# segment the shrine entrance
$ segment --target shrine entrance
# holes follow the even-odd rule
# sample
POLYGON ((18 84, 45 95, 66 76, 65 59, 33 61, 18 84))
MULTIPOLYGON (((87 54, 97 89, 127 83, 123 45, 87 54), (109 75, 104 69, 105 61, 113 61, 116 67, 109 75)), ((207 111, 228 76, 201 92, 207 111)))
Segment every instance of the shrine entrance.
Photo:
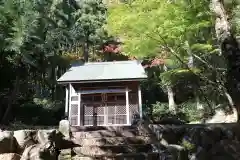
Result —
POLYGON ((81 101, 83 112, 82 110, 83 115, 82 118, 83 126, 99 126, 120 125, 127 125, 127 117, 128 119, 127 109, 128 105, 126 105, 126 94, 124 93, 100 93, 96 94, 88 94, 82 95, 82 99, 81 101))

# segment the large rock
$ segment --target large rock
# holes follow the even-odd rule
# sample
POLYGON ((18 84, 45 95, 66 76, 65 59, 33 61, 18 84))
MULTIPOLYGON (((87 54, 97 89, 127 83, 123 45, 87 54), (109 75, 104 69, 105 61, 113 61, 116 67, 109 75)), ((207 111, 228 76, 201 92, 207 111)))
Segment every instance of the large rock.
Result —
POLYGON ((240 142, 235 140, 222 140, 214 146, 212 148, 209 152, 209 157, 210 155, 211 159, 222 160, 239 160, 240 158, 240 142))
POLYGON ((182 139, 184 132, 185 134, 185 129, 180 127, 176 127, 168 125, 150 125, 149 127, 156 136, 161 143, 161 144, 165 145, 172 144, 179 144, 179 143, 182 139))
POLYGON ((206 123, 232 123, 237 122, 237 113, 236 109, 233 109, 232 113, 227 113, 226 111, 219 109, 215 111, 215 115, 207 120, 206 123))
POLYGON ((37 137, 38 143, 42 144, 46 143, 50 141, 52 141, 53 138, 57 131, 54 129, 50 130, 38 130, 37 133, 37 137))
POLYGON ((46 143, 44 144, 38 144, 30 146, 24 150, 24 151, 20 160, 57 160, 59 153, 51 143, 46 143))
POLYGON ((32 130, 16 130, 18 131, 14 131, 14 137, 16 138, 18 145, 18 149, 17 153, 22 154, 22 153, 24 150, 26 148, 37 143, 36 138, 36 131, 32 130))
POLYGON ((70 125, 68 120, 61 120, 59 124, 59 130, 63 135, 66 139, 70 139, 70 125))
POLYGON ((79 144, 75 144, 74 139, 72 142, 71 138, 73 138, 69 135, 71 135, 71 131, 69 121, 67 120, 61 120, 59 124, 59 131, 57 138, 58 136, 57 144, 60 149, 61 147, 61 152, 59 156, 60 159, 71 159, 72 155, 72 149, 75 147, 80 147, 80 145, 79 144), (62 133, 62 137, 61 139, 61 135, 62 133))
POLYGON ((207 151, 201 147, 199 147, 198 146, 197 151, 198 152, 190 154, 189 156, 189 160, 208 160, 209 158, 208 151, 207 151))
POLYGON ((37 134, 38 140, 38 141, 40 144, 44 144, 49 142, 53 143, 56 148, 60 149, 64 149, 71 148, 79 146, 80 145, 74 144, 74 143, 70 138, 66 138, 60 131, 56 130, 39 130, 37 134))
POLYGON ((9 131, 0 131, 0 154, 5 153, 15 153, 17 149, 17 142, 14 136, 13 137, 13 132, 9 131))
POLYGON ((188 154, 187 150, 183 147, 179 145, 168 145, 167 148, 168 150, 171 154, 173 159, 176 160, 184 160, 188 159, 188 154))
POLYGON ((20 160, 21 156, 19 154, 13 153, 3 153, 5 154, 0 154, 0 160, 20 160))
POLYGON ((209 128, 197 127, 193 127, 195 128, 187 129, 185 133, 184 138, 186 140, 190 143, 195 147, 195 150, 197 147, 201 147, 207 150, 211 148, 212 148, 213 144, 214 145, 221 140, 222 137, 224 137, 222 129, 217 127, 215 128, 209 128))

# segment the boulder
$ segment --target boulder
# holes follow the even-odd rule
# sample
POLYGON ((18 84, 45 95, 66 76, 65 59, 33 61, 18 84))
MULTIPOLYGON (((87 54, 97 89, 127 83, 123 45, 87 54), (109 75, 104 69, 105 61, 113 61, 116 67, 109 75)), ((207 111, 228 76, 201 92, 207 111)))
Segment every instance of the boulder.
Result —
POLYGON ((48 143, 46 142, 52 141, 53 138, 57 131, 54 129, 50 130, 38 130, 37 133, 37 139, 38 143, 43 144, 48 143))
POLYGON ((65 138, 66 139, 70 139, 70 125, 68 120, 61 120, 59 124, 59 133, 60 131, 65 138))
POLYGON ((198 146, 203 148, 207 150, 209 149, 218 142, 220 141, 223 135, 223 133, 221 129, 216 127, 217 128, 207 128, 199 127, 195 127, 187 130, 185 135, 184 136, 185 140, 187 137, 187 139, 190 143, 196 147, 198 146))
POLYGON ((57 160, 58 158, 59 153, 51 143, 50 142, 48 143, 42 144, 38 144, 32 145, 26 148, 24 151, 20 160, 57 160))
POLYGON ((232 113, 230 113, 230 114, 225 111, 221 109, 217 109, 215 112, 215 115, 207 120, 206 123, 233 123, 237 122, 237 113, 236 109, 233 109, 232 113))
POLYGON ((167 148, 168 150, 171 154, 173 159, 176 160, 184 160, 188 159, 188 154, 187 150, 183 147, 179 145, 168 145, 167 148))
POLYGON ((22 153, 26 147, 28 147, 37 143, 36 138, 33 137, 36 137, 36 131, 32 130, 16 130, 18 131, 14 131, 14 137, 15 137, 18 144, 18 149, 17 153, 22 154, 22 153))
POLYGON ((208 153, 211 158, 211 159, 222 160, 239 160, 240 158, 240 142, 235 140, 229 140, 225 139, 227 140, 221 140, 220 142, 213 146, 211 150, 209 150, 209 153, 208 153))
POLYGON ((13 132, 9 131, 1 131, 0 134, 0 154, 5 153, 15 153, 17 149, 17 142, 14 136, 13 137, 13 132))
POLYGON ((62 149, 66 149, 75 147, 79 147, 79 145, 75 144, 70 138, 66 138, 60 131, 56 130, 39 130, 37 134, 38 140, 39 144, 43 144, 51 142, 56 148, 60 150, 62 149))
POLYGON ((5 154, 0 154, 0 160, 20 160, 21 156, 19 154, 13 153, 3 153, 5 154))
POLYGON ((59 157, 60 160, 64 160, 67 159, 65 160, 71 159, 72 155, 72 150, 70 149, 64 149, 62 150, 61 151, 59 157))
POLYGON ((209 159, 208 155, 209 156, 207 151, 201 147, 199 147, 198 146, 197 151, 196 153, 189 154, 189 160, 208 160, 209 159))

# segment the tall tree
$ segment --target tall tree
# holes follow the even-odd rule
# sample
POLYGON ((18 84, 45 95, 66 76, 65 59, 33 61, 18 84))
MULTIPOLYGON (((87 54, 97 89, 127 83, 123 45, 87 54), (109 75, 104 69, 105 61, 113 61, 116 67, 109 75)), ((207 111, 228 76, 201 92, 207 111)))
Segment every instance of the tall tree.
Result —
MULTIPOLYGON (((185 43, 187 41, 193 53, 197 51, 199 56, 205 55, 200 52, 206 53, 211 51, 214 49, 213 44, 210 39, 211 39, 211 18, 208 6, 208 1, 176 1, 154 0, 144 1, 136 0, 131 2, 113 5, 110 6, 108 22, 110 31, 114 34, 119 36, 123 41, 123 49, 127 54, 134 55, 139 58, 141 58, 150 55, 154 55, 157 57, 164 57, 166 60, 166 64, 170 68, 167 72, 165 79, 168 77, 173 78, 172 74, 179 75, 191 71, 190 75, 198 71, 195 67, 189 68, 188 63, 189 52, 186 52, 185 43)), ((172 81, 170 78, 166 81, 172 81)), ((175 79, 180 78, 178 75, 175 79)))
POLYGON ((238 114, 238 121, 240 121, 240 102, 239 98, 240 88, 240 77, 239 73, 240 67, 240 46, 239 42, 236 37, 236 33, 234 30, 230 20, 233 18, 231 16, 232 10, 227 10, 225 4, 224 6, 224 1, 218 0, 211 0, 211 4, 210 6, 215 16, 215 26, 216 36, 220 45, 221 52, 225 58, 226 59, 227 69, 226 88, 227 88, 232 100, 235 107, 236 107, 238 114))
MULTIPOLYGON (((1 23, 0 28, 0 38, 2 42, 0 46, 1 59, 4 63, 11 64, 11 68, 8 68, 8 72, 14 75, 14 80, 10 80, 15 86, 9 86, 8 100, 6 109, 1 110, 5 113, 1 116, 3 123, 7 122, 13 106, 18 100, 20 94, 24 94, 23 89, 28 93, 28 89, 33 91, 31 98, 32 97, 47 98, 51 97, 52 100, 55 100, 60 92, 56 92, 59 88, 56 84, 56 80, 69 66, 69 60, 67 59, 66 53, 71 53, 76 52, 81 47, 83 43, 88 42, 88 45, 98 43, 99 38, 98 34, 102 30, 105 19, 106 7, 99 1, 84 1, 86 2, 67 0, 52 0, 40 1, 36 0, 24 1, 18 1, 9 0, 5 1, 0 1, 0 19, 1 23)), ((82 56, 81 52, 75 59, 82 56)), ((1 66, 4 71, 6 66, 1 66)))
POLYGON ((78 12, 75 15, 76 20, 77 18, 76 27, 81 30, 82 35, 78 38, 82 41, 83 52, 84 56, 84 60, 87 62, 89 58, 89 51, 90 45, 92 45, 99 41, 100 36, 103 30, 103 28, 102 28, 105 23, 106 15, 106 7, 102 0, 80 0, 82 1, 77 1, 77 4, 79 8, 78 12))

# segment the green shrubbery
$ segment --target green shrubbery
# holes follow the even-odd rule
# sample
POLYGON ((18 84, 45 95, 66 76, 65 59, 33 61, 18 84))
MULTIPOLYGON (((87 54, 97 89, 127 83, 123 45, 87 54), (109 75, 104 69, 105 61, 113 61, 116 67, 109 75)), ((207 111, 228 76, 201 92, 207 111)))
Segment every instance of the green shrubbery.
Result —
POLYGON ((181 104, 177 106, 177 110, 176 113, 173 113, 173 112, 169 110, 168 104, 166 103, 157 102, 157 103, 152 105, 152 117, 154 121, 158 121, 162 119, 164 117, 171 117, 187 122, 195 121, 199 121, 201 117, 201 113, 197 110, 196 103, 188 102, 181 104))
POLYGON ((20 123, 28 125, 58 125, 59 121, 64 115, 64 104, 60 101, 53 101, 46 99, 41 99, 35 98, 33 101, 33 102, 26 103, 20 106, 21 107, 16 107, 14 110, 14 123, 20 123))

